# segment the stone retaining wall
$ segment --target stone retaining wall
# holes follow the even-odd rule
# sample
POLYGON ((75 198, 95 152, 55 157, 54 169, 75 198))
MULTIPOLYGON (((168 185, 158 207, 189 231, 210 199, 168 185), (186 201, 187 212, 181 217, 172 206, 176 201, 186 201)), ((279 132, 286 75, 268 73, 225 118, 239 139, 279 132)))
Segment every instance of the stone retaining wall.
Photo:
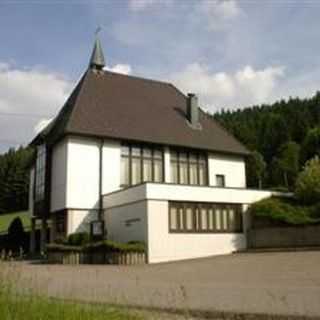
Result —
POLYGON ((272 248, 301 247, 320 246, 320 225, 315 225, 311 226, 301 226, 279 227, 273 227, 257 229, 253 229, 248 231, 248 248, 272 248))

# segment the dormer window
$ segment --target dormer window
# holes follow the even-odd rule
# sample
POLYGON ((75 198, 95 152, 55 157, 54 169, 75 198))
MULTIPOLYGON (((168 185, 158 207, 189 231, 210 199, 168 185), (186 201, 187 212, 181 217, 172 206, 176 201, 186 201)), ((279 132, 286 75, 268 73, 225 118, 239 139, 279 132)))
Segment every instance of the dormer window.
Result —
POLYGON ((45 192, 45 184, 46 164, 46 147, 45 145, 41 145, 37 147, 37 149, 36 168, 35 175, 35 202, 39 201, 44 200, 45 192))

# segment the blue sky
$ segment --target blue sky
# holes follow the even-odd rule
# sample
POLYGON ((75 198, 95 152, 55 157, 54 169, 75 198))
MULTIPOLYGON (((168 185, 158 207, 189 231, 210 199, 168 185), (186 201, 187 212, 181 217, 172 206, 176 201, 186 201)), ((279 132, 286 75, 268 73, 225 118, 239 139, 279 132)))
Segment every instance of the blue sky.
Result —
POLYGON ((22 143, 27 143, 48 120, 56 114, 79 77, 86 69, 92 48, 95 28, 102 25, 100 37, 104 50, 108 68, 116 71, 173 82, 184 92, 194 92, 199 94, 201 107, 213 112, 222 108, 230 109, 241 108, 258 103, 270 102, 291 96, 311 96, 320 86, 320 19, 320 1, 287 1, 187 0, 126 0, 104 1, 2 1, 0 7, 0 152, 22 143))

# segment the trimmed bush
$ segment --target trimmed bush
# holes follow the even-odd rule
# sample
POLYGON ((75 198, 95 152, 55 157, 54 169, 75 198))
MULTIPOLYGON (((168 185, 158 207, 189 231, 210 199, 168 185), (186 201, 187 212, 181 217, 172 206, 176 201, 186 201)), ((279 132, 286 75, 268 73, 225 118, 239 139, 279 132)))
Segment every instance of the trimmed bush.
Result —
POLYGON ((103 240, 105 241, 101 241, 89 244, 84 247, 84 250, 90 252, 120 252, 124 253, 129 252, 139 252, 141 253, 146 251, 146 249, 145 244, 141 242, 127 243, 120 243, 108 240, 103 240))
POLYGON ((300 206, 293 200, 286 199, 282 198, 270 197, 272 198, 265 199, 255 203, 251 206, 249 210, 252 215, 256 217, 261 217, 268 218, 275 221, 282 222, 287 224, 296 225, 300 225, 311 224, 320 222, 320 218, 315 218, 315 214, 312 214, 312 210, 317 210, 312 207, 306 207, 300 206))
POLYGON ((58 244, 56 243, 47 245, 47 249, 50 251, 62 252, 69 251, 87 252, 92 253, 98 252, 105 253, 111 252, 128 253, 130 252, 143 253, 146 251, 146 247, 143 242, 125 243, 120 243, 107 240, 97 242, 89 243, 82 245, 58 244))
POLYGON ((90 242, 90 238, 89 234, 85 232, 80 232, 82 233, 74 233, 69 235, 67 241, 67 245, 74 246, 83 246, 89 243, 90 242))

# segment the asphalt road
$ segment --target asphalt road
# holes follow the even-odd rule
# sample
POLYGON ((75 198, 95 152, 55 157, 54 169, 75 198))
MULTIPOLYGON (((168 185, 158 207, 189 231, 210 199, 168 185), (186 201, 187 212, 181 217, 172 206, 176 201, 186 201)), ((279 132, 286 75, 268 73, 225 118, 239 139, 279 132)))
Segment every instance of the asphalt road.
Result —
POLYGON ((20 287, 30 289, 54 297, 86 301, 116 303, 134 306, 142 306, 171 309, 191 310, 280 315, 320 316, 320 252, 310 252, 264 253, 227 255, 189 261, 141 266, 81 266, 39 265, 26 262, 15 263, 14 266, 7 264, 3 265, 2 272, 7 273, 7 277, 16 277, 20 287))

